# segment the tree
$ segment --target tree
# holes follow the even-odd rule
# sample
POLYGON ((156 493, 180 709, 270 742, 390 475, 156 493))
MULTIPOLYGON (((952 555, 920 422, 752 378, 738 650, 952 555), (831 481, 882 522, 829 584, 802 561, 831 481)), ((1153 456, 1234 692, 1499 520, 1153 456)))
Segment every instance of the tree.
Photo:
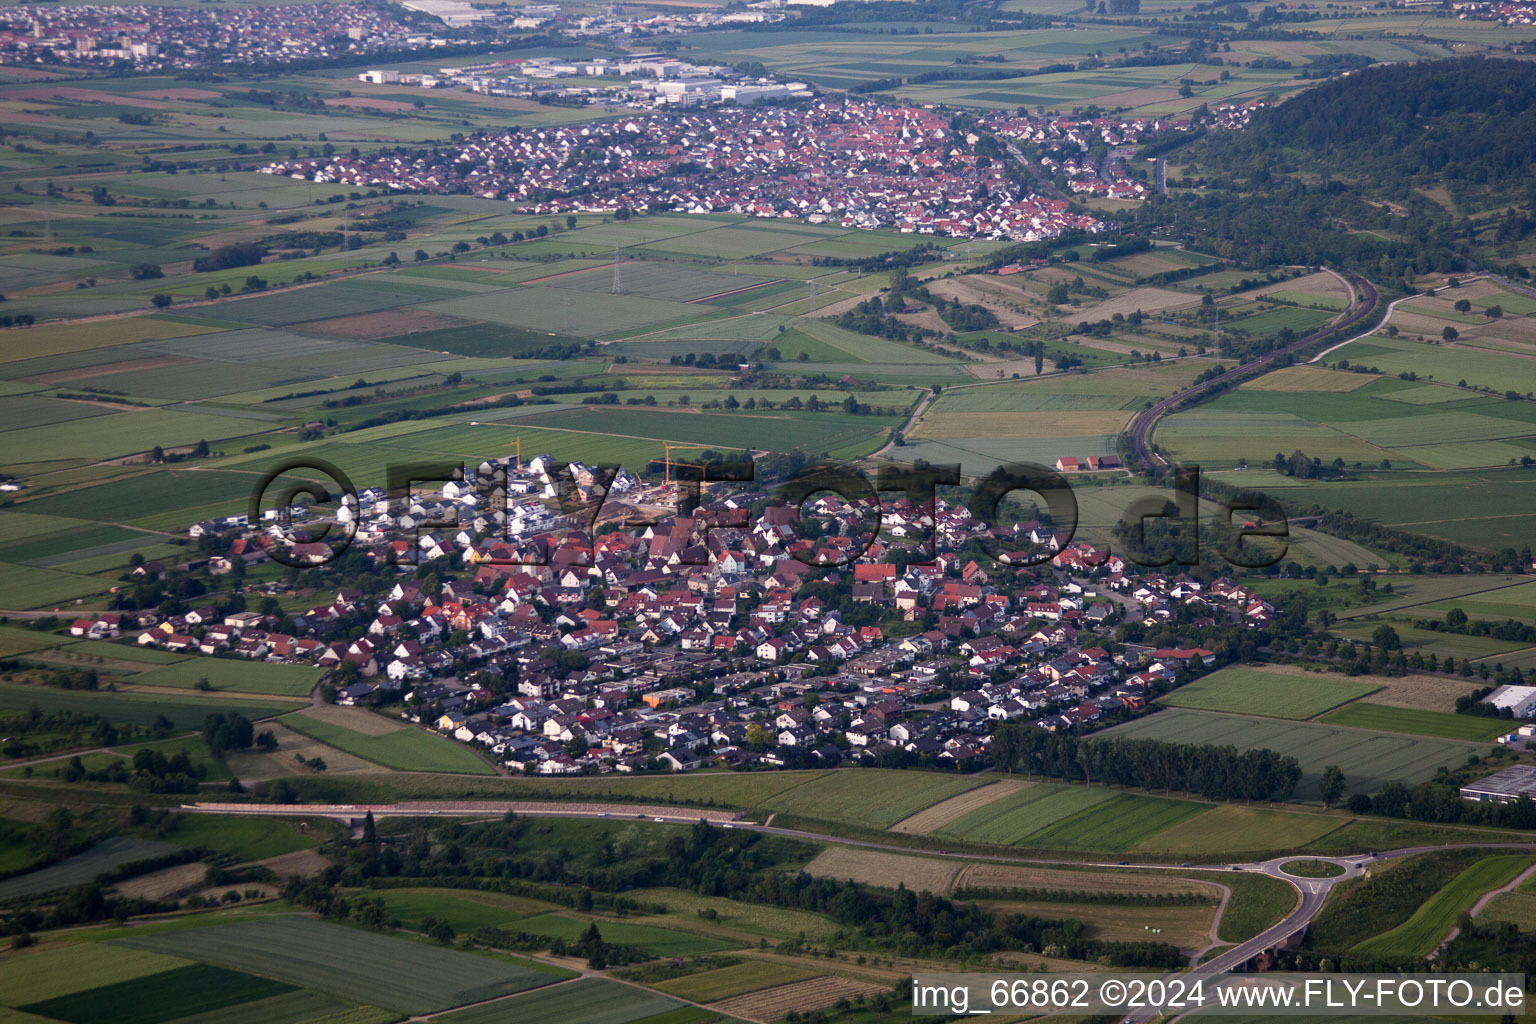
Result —
POLYGON ((370 809, 366 815, 361 836, 363 844, 375 844, 377 841, 375 819, 370 809))
POLYGON ((1338 765, 1329 765, 1324 768, 1320 782, 1320 793, 1325 807, 1331 807, 1342 798, 1346 790, 1346 783, 1344 774, 1338 765))
POLYGON ((152 304, 157 308, 163 309, 171 305, 174 301, 171 295, 161 293, 156 293, 151 300, 152 304))
POLYGON ((1401 646, 1400 638, 1393 627, 1386 624, 1381 624, 1372 633, 1372 644, 1386 651, 1397 651, 1401 646))
POLYGON ((1454 342, 1459 336, 1459 332, 1453 327, 1448 325, 1443 328, 1442 335, 1443 340, 1447 342, 1454 342))
POLYGON ((1470 311, 1471 307, 1470 300, 1464 298, 1456 301, 1453 308, 1460 313, 1466 313, 1470 311))

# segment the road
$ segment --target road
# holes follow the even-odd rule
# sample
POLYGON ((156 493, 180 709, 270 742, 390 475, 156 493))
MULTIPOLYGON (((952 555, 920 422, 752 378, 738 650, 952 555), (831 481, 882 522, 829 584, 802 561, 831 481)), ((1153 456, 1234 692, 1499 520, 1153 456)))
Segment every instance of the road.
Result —
MULTIPOLYGON (((1269 367, 1282 364, 1285 357, 1319 342, 1333 332, 1352 328, 1369 318, 1377 303, 1376 288, 1364 279, 1346 272, 1342 274, 1355 292, 1354 300, 1349 308, 1327 326, 1291 343, 1168 397, 1136 415, 1126 431, 1133 459, 1140 468, 1149 468, 1164 461, 1152 452, 1150 436, 1158 420, 1172 410, 1206 393, 1228 386, 1269 367)), ((1374 331, 1382 321, 1377 321, 1374 331)))

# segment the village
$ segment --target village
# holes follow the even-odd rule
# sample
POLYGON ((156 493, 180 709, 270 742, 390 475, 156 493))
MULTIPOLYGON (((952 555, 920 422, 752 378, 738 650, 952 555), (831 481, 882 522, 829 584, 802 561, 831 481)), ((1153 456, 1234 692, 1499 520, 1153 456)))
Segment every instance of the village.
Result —
POLYGON ((978 134, 956 130, 940 111, 846 99, 787 106, 718 107, 693 113, 655 113, 603 123, 469 136, 454 149, 291 158, 265 165, 262 172, 297 179, 429 194, 461 194, 506 200, 529 213, 679 211, 699 214, 725 211, 868 229, 890 227, 909 232, 1030 241, 1058 236, 1066 230, 1101 231, 1105 225, 1093 215, 1073 211, 1067 201, 1035 195, 1010 180, 1002 161, 977 152, 978 134))
MULTIPOLYGON (((689 515, 670 515, 642 528, 588 534, 579 516, 545 507, 560 478, 581 493, 594 472, 581 464, 560 468, 547 455, 522 464, 492 464, 404 501, 373 490, 358 496, 355 539, 380 583, 372 596, 342 586, 299 614, 279 614, 270 596, 292 588, 270 583, 261 610, 225 611, 215 604, 162 618, 148 612, 111 612, 73 622, 71 634, 102 639, 131 636, 141 646, 220 658, 316 665, 328 670, 321 693, 338 704, 376 707, 475 746, 506 770, 545 774, 832 765, 854 760, 890 765, 973 766, 987 762, 991 730, 1000 722, 1029 722, 1046 731, 1075 731, 1137 715, 1153 697, 1216 664, 1216 654, 1195 644, 1164 647, 1114 641, 1116 625, 1137 622, 1151 629, 1263 628, 1275 609, 1243 585, 1147 571, 1036 521, 989 526, 961 504, 882 503, 879 536, 860 536, 870 510, 829 495, 804 505, 818 540, 801 538, 801 508, 769 503, 761 490, 714 495, 689 515), (543 510, 538 531, 505 528, 528 520, 531 505, 543 510), (998 555, 987 568, 972 554, 980 546, 998 555)), ((298 518, 279 514, 253 528, 242 516, 203 522, 188 531, 213 557, 180 568, 233 582, 281 551, 303 555, 307 545, 288 541, 298 518)), ((623 473, 608 486, 616 498, 654 489, 623 473)), ((134 571, 154 577, 167 567, 147 562, 134 571)))
POLYGON ((384 8, 365 5, 296 4, 279 7, 240 7, 215 10, 147 5, 17 6, 0 11, 0 63, 144 71, 185 70, 224 65, 277 64, 334 59, 348 55, 377 54, 444 47, 453 42, 438 31, 402 23, 384 8))

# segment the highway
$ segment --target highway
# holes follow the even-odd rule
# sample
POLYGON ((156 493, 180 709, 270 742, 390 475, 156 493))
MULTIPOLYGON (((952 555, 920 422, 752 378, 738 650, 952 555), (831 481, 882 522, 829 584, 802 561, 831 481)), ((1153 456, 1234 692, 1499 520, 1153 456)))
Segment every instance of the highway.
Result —
POLYGON ((1148 469, 1164 461, 1152 452, 1150 437, 1157 421, 1170 411, 1208 392, 1228 386, 1269 367, 1283 364, 1285 357, 1318 343, 1335 331, 1349 330, 1369 318, 1377 306, 1377 291, 1370 282, 1349 272, 1341 272, 1354 290, 1354 300, 1348 309, 1324 328, 1164 399, 1136 415, 1126 431, 1133 458, 1139 468, 1148 469))

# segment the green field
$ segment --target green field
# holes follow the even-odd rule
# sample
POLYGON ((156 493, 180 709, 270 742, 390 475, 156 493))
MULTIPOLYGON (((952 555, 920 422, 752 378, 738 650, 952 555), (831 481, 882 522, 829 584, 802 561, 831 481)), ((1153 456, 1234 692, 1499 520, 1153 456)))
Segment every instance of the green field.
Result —
POLYGON ((244 700, 228 698, 123 692, 68 691, 42 687, 0 683, 0 711, 25 711, 35 706, 46 713, 71 712, 100 715, 110 722, 150 726, 163 714, 180 731, 199 729, 209 714, 237 711, 253 721, 290 711, 295 705, 267 700, 244 700))
POLYGON ((214 1012, 295 991, 295 987, 281 982, 207 964, 192 964, 134 979, 117 982, 19 1007, 23 1011, 76 1024, 93 1024, 107 1017, 125 1024, 155 1024, 181 1017, 214 1012))
POLYGON ((814 976, 811 971, 789 964, 757 961, 753 960, 733 965, 700 972, 658 985, 662 990, 692 1001, 706 1003, 743 993, 802 980, 814 976))
POLYGON ((1162 703, 1176 707, 1252 714, 1299 720, 1308 719, 1373 692, 1377 687, 1353 682, 1342 676, 1316 675, 1276 671, 1248 665, 1227 667, 1182 686, 1161 699, 1162 703))
POLYGON ((1104 850, 1120 852, 1136 848, 1165 830, 1200 816, 1211 809, 1209 805, 1191 802, 1119 793, 1076 814, 1026 836, 1018 845, 1084 850, 1104 850))
POLYGON ((552 975, 495 958, 459 952, 311 919, 289 917, 213 924, 208 927, 113 940, 121 945, 181 956, 220 966, 253 971, 289 983, 414 1016, 523 991, 552 982, 552 975))
MULTIPOLYGON (((638 948, 658 957, 673 957, 715 952, 736 947, 739 943, 698 934, 644 924, 635 924, 618 921, 599 921, 598 927, 605 941, 638 948)), ((512 925, 512 930, 576 942, 592 923, 589 919, 576 918, 557 913, 545 913, 519 919, 512 925)))
POLYGON ((206 680, 213 690, 268 695, 293 696, 308 696, 320 678, 321 670, 309 666, 276 664, 232 658, 194 658, 134 675, 131 681, 136 685, 195 688, 200 680, 206 680))
POLYGON ((928 772, 903 772, 899 779, 874 775, 862 769, 815 775, 803 783, 765 800, 759 805, 765 810, 830 821, 843 822, 878 829, 888 828, 921 809, 984 784, 988 780, 928 772))
POLYGON ((11 878, 0 882, 0 903, 90 883, 99 875, 124 865, 176 852, 178 848, 168 843, 116 836, 101 841, 87 850, 52 865, 11 878))
POLYGON ((402 771, 445 772, 478 775, 494 775, 494 770, 467 747, 451 739, 410 725, 382 735, 366 735, 301 713, 282 718, 284 725, 306 736, 378 764, 402 771))
POLYGON ((1484 858, 1459 873, 1414 912, 1409 919, 1391 930, 1355 945, 1351 951, 1364 955, 1392 959, 1417 959, 1428 955, 1448 933, 1462 914, 1466 913, 1481 896, 1510 882, 1532 862, 1529 854, 1506 854, 1484 858))
POLYGON ((657 993, 611 980, 586 978, 554 986, 548 989, 454 1012, 438 1019, 452 1024, 495 1024, 515 1019, 520 1024, 564 1024, 578 1020, 584 1024, 629 1024, 682 1008, 685 1004, 657 993))
POLYGON ((14 953, 0 961, 0 990, 5 1004, 11 1006, 43 1002, 72 994, 90 987, 127 981, 188 965, 189 961, 168 955, 95 943, 55 946, 14 953))
POLYGON ((1317 799, 1317 781, 1324 766, 1335 763, 1344 771, 1350 793, 1372 793, 1387 781, 1400 781, 1410 785, 1432 778, 1439 768, 1462 764, 1469 754, 1484 752, 1484 748, 1468 743, 1433 738, 1410 738, 1397 734, 1193 710, 1173 709, 1146 716, 1112 729, 1108 735, 1197 743, 1230 744, 1241 749, 1266 748, 1297 757, 1304 772, 1297 790, 1297 797, 1304 800, 1317 799))
POLYGON ((1475 716, 1374 704, 1367 701, 1351 704, 1323 717, 1321 721, 1328 724, 1350 726, 1366 729, 1469 741, 1490 741, 1512 728, 1509 722, 1475 716))
POLYGON ((1019 845, 1034 833, 1050 827, 1112 798, 1115 794, 1108 789, 1072 786, 1056 783, 1041 783, 991 802, 958 818, 936 830, 933 835, 999 845, 1019 845))

